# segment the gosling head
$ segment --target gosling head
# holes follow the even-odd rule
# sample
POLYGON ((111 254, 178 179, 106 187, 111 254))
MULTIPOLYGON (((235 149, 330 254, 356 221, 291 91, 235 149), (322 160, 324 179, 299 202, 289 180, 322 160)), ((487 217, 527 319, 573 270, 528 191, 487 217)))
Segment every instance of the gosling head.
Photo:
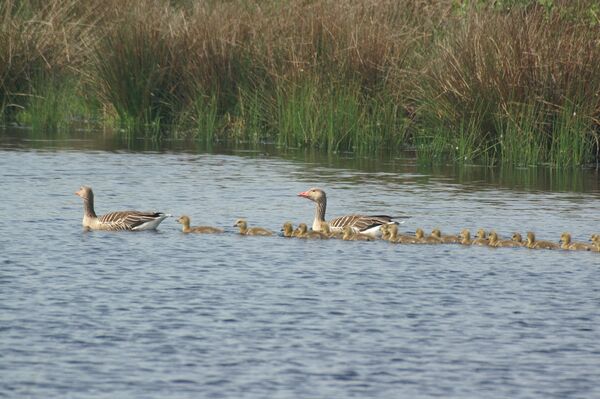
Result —
POLYGON ((535 233, 530 231, 531 232, 527 232, 527 239, 528 243, 532 243, 535 242, 535 233))
POLYGON ((459 237, 463 240, 469 240, 471 239, 471 235, 469 230, 468 229, 464 229, 460 232, 459 237))
POLYGON ((239 219, 234 223, 233 227, 238 227, 242 229, 248 228, 247 227, 247 222, 243 219, 239 219))
POLYGON ((480 228, 481 229, 478 229, 476 237, 480 239, 484 239, 486 238, 486 234, 485 230, 480 228))
POLYGON ((431 236, 435 238, 441 239, 441 232, 439 228, 432 229, 431 236))
POLYGON ((189 225, 190 223, 190 218, 188 216, 184 215, 181 215, 176 221, 181 224, 185 225, 189 225))
POLYGON ((306 224, 304 223, 300 223, 298 226, 298 227, 300 234, 306 234, 308 229, 306 224))
POLYGON ((331 230, 329 224, 327 222, 323 222, 322 224, 321 222, 321 229, 324 234, 329 235, 331 234, 331 230))
POLYGON ((291 222, 285 222, 283 225, 281 232, 282 231, 284 235, 284 236, 288 237, 292 235, 293 231, 293 226, 291 222))
POLYGON ((489 236, 489 240, 492 245, 498 241, 498 234, 494 231, 492 231, 489 236))
POLYGON ((512 240, 520 243, 521 241, 522 243, 522 237, 520 233, 516 232, 514 232, 511 238, 512 240))
POLYGON ((417 228, 415 233, 415 237, 418 239, 423 239, 424 237, 424 232, 422 228, 417 228))

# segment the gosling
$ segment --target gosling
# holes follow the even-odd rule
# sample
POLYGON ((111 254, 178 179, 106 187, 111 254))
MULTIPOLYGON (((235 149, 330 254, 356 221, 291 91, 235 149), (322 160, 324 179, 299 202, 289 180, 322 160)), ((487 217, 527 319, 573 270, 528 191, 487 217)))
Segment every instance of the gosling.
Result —
POLYGON ((521 247, 522 245, 515 241, 511 240, 501 240, 498 238, 498 234, 494 231, 490 233, 489 238, 489 246, 492 247, 521 247))
POLYGON ((394 224, 392 225, 385 225, 381 227, 387 226, 386 227, 389 233, 388 241, 395 243, 402 243, 411 244, 420 243, 416 236, 412 236, 400 234, 398 234, 398 226, 394 224))
POLYGON ((535 234, 534 232, 528 232, 527 235, 527 245, 526 243, 527 248, 534 249, 558 249, 561 247, 557 244, 549 241, 536 241, 535 234))
POLYGON ((567 250, 573 250, 590 251, 596 248, 591 245, 583 243, 576 242, 572 242, 572 238, 570 233, 565 232, 561 234, 560 240, 561 242, 560 248, 567 250))
POLYGON ((461 240, 459 236, 451 235, 442 235, 441 232, 439 228, 436 228, 432 230, 431 236, 437 239, 443 243, 460 243, 461 240))
POLYGON ((471 245, 472 243, 470 231, 467 229, 463 229, 459 235, 461 239, 460 244, 465 245, 471 245))
POLYGON ((305 223, 301 223, 298 227, 299 231, 297 235, 296 236, 297 238, 316 239, 328 239, 329 237, 325 234, 321 232, 313 231, 308 231, 307 225, 305 223))
POLYGON ((374 237, 364 234, 357 232, 350 226, 345 226, 343 229, 343 235, 342 239, 348 241, 373 241, 374 237))
POLYGON ((520 233, 516 232, 514 232, 511 238, 512 240, 521 246, 525 246, 527 244, 523 242, 522 236, 520 233))
POLYGON ((284 237, 291 238, 293 233, 293 226, 291 222, 286 222, 283 224, 282 231, 284 237))
MULTIPOLYGON (((321 225, 321 233, 325 234, 328 238, 332 238, 341 239, 343 238, 343 232, 341 231, 331 231, 331 229, 328 223, 326 222, 322 222, 321 225)), ((382 228, 386 226, 388 225, 382 225, 382 228)))
POLYGON ((223 233, 223 229, 218 228, 209 226, 198 226, 190 227, 190 218, 186 215, 181 215, 177 220, 178 223, 182 224, 182 233, 207 233, 209 234, 214 233, 223 233))
POLYGON ((265 236, 271 236, 274 234, 271 231, 260 227, 256 227, 248 228, 247 222, 243 219, 238 219, 233 226, 239 228, 239 233, 242 235, 265 236))
POLYGON ((423 229, 419 228, 418 227, 415 233, 415 236, 417 240, 417 243, 426 244, 439 244, 442 242, 436 238, 429 236, 425 237, 423 229))
POLYGON ((474 245, 486 246, 489 245, 489 241, 487 237, 486 238, 486 233, 483 229, 479 229, 477 232, 476 237, 477 238, 473 239, 471 244, 474 245))

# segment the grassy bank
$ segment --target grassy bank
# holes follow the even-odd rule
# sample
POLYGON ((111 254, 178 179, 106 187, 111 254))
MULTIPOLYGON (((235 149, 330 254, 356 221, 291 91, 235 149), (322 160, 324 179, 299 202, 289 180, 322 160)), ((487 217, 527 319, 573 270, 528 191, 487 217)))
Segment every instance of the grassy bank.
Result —
POLYGON ((331 152, 344 151, 371 154, 415 147, 419 158, 436 162, 451 160, 520 164, 581 165, 600 161, 600 8, 595 1, 514 0, 510 1, 393 0, 307 2, 298 0, 263 2, 236 0, 231 2, 158 0, 105 2, 100 6, 73 0, 9 0, 0 5, 0 105, 5 123, 17 122, 41 129, 60 129, 72 123, 101 125, 126 134, 159 137, 190 137, 205 141, 228 140, 259 142, 267 141, 290 147, 312 147, 331 152))

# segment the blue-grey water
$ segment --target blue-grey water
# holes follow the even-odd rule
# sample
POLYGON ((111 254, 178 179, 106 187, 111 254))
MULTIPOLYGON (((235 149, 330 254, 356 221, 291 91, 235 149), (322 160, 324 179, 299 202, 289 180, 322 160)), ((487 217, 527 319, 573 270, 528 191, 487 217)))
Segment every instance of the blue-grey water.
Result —
POLYGON ((412 159, 362 160, 270 155, 262 151, 135 151, 100 148, 86 142, 1 141, 0 151, 0 398, 596 398, 600 397, 600 253, 456 246, 395 245, 384 242, 309 241, 279 237, 240 237, 231 226, 237 217, 278 232, 283 221, 312 222, 313 204, 295 194, 316 185, 328 191, 328 217, 353 212, 403 214, 411 216, 400 230, 440 228, 454 234, 463 228, 497 230, 504 238, 514 231, 534 230, 539 238, 557 241, 562 231, 571 231, 576 241, 587 241, 591 233, 600 233, 600 191, 595 171, 577 171, 558 176, 552 171, 527 168, 503 178, 501 172, 476 167, 438 170, 417 165, 412 159), (83 232, 81 199, 73 194, 84 183, 95 189, 97 213, 132 208, 190 215, 192 223, 225 227, 223 235, 183 235, 174 217, 165 220, 156 232, 83 232))

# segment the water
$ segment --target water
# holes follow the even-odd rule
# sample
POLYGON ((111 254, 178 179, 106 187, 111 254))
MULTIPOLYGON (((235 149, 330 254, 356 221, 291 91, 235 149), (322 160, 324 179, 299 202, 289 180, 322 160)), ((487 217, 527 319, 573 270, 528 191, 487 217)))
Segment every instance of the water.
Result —
POLYGON ((294 239, 237 236, 231 224, 241 216, 251 224, 278 230, 284 221, 312 221, 313 204, 295 194, 317 184, 327 190, 329 217, 355 211, 412 215, 400 230, 440 227, 449 234, 465 227, 495 229, 504 237, 515 231, 535 230, 539 238, 557 241, 562 231, 572 231, 576 240, 586 241, 591 233, 600 233, 598 211, 600 204, 598 176, 594 171, 559 173, 543 167, 506 172, 474 167, 427 168, 408 158, 376 160, 327 157, 301 153, 271 155, 272 149, 252 151, 230 148, 202 152, 183 143, 168 143, 166 150, 136 151, 87 139, 17 140, 5 135, 0 142, 0 397, 15 398, 349 398, 587 398, 600 397, 600 254, 594 253, 389 244, 384 242, 305 241, 294 239), (173 217, 164 221, 157 232, 123 233, 81 231, 82 201, 73 194, 84 183, 95 189, 97 213, 130 208, 191 215, 192 223, 225 227, 226 235, 183 235, 173 217))

